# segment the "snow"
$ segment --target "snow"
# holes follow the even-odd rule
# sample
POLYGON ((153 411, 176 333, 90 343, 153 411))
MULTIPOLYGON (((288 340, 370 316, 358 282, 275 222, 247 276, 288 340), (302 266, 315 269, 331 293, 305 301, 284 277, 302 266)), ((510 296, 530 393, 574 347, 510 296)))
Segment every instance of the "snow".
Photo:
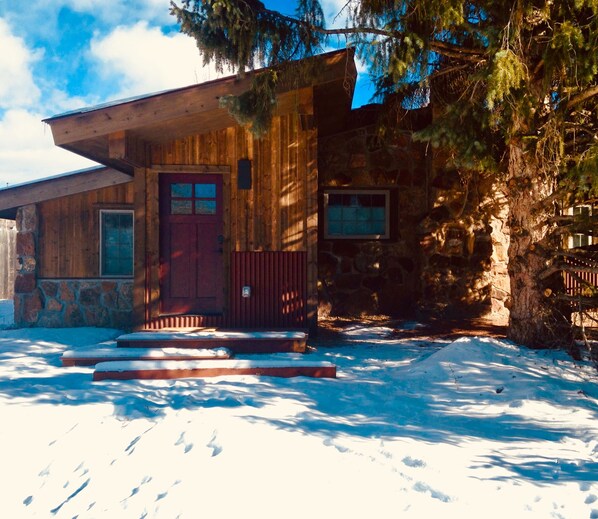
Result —
POLYGON ((227 358, 232 355, 231 350, 222 347, 211 349, 181 348, 170 347, 162 348, 133 348, 121 347, 117 348, 115 343, 111 344, 107 343, 101 347, 93 346, 65 351, 62 356, 63 359, 73 359, 71 358, 86 359, 115 358, 123 359, 124 358, 136 359, 140 358, 159 359, 166 359, 174 357, 200 357, 227 358))
POLYGON ((91 382, 92 367, 61 368, 62 352, 113 341, 121 331, 89 328, 0 330, 0 493, 0 516, 14 518, 176 518, 217 517, 280 518, 330 517, 349 518, 426 517, 493 518, 598 518, 598 377, 592 365, 573 361, 560 351, 531 351, 502 340, 469 337, 450 342, 395 337, 390 329, 354 325, 345 338, 307 355, 238 356, 248 360, 255 358, 332 362, 338 366, 338 379, 284 378, 244 376, 160 381, 91 382))
POLYGON ((4 328, 10 326, 14 324, 14 311, 13 300, 0 300, 0 328, 4 328))

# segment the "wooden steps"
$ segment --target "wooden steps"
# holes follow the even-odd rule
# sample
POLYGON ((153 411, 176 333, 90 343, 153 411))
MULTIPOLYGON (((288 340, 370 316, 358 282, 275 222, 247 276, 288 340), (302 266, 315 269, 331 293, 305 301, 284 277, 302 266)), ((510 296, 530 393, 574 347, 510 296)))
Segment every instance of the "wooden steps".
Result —
POLYGON ((336 378, 336 366, 328 362, 283 361, 279 360, 221 360, 216 362, 209 360, 200 360, 198 361, 140 361, 118 362, 102 362, 96 366, 93 376, 93 381, 111 380, 149 379, 149 380, 211 377, 237 375, 248 375, 282 377, 293 377, 304 376, 320 378, 336 378))
POLYGON ((114 361, 151 360, 164 360, 177 361, 200 360, 215 360, 228 359, 233 356, 232 352, 228 349, 222 347, 211 349, 177 348, 135 348, 97 347, 91 347, 65 351, 61 358, 64 367, 79 366, 92 366, 102 362, 114 361))
POLYGON ((308 362, 292 354, 287 360, 285 354, 277 358, 258 356, 252 359, 231 359, 237 353, 254 354, 261 353, 306 352, 307 333, 297 331, 238 331, 195 328, 139 332, 122 335, 116 339, 116 347, 106 344, 66 351, 62 357, 62 366, 95 366, 92 380, 171 379, 253 375, 254 376, 336 378, 336 366, 328 362, 308 362))
POLYGON ((148 348, 162 348, 167 347, 208 349, 225 347, 235 353, 268 353, 291 352, 306 352, 307 334, 301 331, 236 331, 208 329, 202 330, 192 329, 190 330, 177 330, 143 331, 122 335, 116 339, 118 347, 135 348, 139 347, 148 348))

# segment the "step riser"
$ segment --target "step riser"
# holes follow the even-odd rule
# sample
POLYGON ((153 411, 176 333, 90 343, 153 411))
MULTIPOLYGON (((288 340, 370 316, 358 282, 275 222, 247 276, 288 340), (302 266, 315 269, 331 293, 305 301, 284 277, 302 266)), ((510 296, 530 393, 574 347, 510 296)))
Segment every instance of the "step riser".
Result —
POLYGON ((93 381, 110 380, 133 380, 137 379, 150 380, 181 379, 182 378, 203 378, 223 376, 241 376, 245 375, 278 377, 287 378, 302 376, 317 378, 336 378, 336 367, 332 366, 320 367, 298 367, 254 368, 218 368, 184 369, 170 370, 166 369, 150 370, 140 370, 105 372, 94 372, 93 377, 93 381))
POLYGON ((158 339, 154 340, 149 339, 145 340, 117 340, 117 347, 142 348, 163 348, 168 347, 213 349, 222 347, 226 347, 235 353, 284 353, 291 352, 304 353, 306 350, 306 341, 289 340, 240 339, 174 339, 170 340, 158 339))

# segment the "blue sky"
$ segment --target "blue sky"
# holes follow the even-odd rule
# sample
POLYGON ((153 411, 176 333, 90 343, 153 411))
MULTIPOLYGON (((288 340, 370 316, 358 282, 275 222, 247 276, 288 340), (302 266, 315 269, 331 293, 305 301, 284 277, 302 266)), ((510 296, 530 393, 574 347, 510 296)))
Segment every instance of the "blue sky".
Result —
MULTIPOLYGON (((218 77, 212 67, 204 67, 193 39, 179 33, 176 21, 169 13, 169 0, 33 0, 27 3, 2 1, 0 7, 0 187, 93 165, 90 161, 54 146, 49 128, 41 122, 43 118, 80 107, 205 81, 218 77)), ((335 16, 347 0, 323 0, 323 5, 331 26, 335 16)), ((293 13, 295 0, 268 0, 265 4, 288 13, 293 13)), ((361 89, 356 104, 368 102, 369 91, 361 89)))

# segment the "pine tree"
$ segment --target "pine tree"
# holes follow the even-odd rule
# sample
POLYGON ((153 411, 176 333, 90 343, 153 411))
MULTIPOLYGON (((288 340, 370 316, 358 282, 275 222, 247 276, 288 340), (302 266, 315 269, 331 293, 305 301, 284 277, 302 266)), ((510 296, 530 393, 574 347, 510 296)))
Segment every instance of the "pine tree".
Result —
POLYGON ((551 283, 556 251, 563 239, 559 231, 559 200, 574 203, 581 198, 598 195, 598 0, 348 0, 342 14, 348 19, 345 28, 327 30, 318 0, 299 0, 293 17, 267 8, 258 0, 185 0, 180 7, 173 4, 172 11, 179 21, 183 32, 194 37, 206 61, 232 65, 241 73, 258 65, 272 67, 275 72, 257 85, 250 103, 235 107, 249 117, 262 117, 261 124, 267 123, 277 81, 283 81, 290 61, 315 54, 332 38, 344 37, 371 69, 380 99, 416 103, 430 99, 438 116, 418 137, 451 152, 455 166, 482 171, 502 179, 509 207, 511 300, 509 334, 514 341, 533 347, 561 343, 567 336, 568 318, 551 283))

